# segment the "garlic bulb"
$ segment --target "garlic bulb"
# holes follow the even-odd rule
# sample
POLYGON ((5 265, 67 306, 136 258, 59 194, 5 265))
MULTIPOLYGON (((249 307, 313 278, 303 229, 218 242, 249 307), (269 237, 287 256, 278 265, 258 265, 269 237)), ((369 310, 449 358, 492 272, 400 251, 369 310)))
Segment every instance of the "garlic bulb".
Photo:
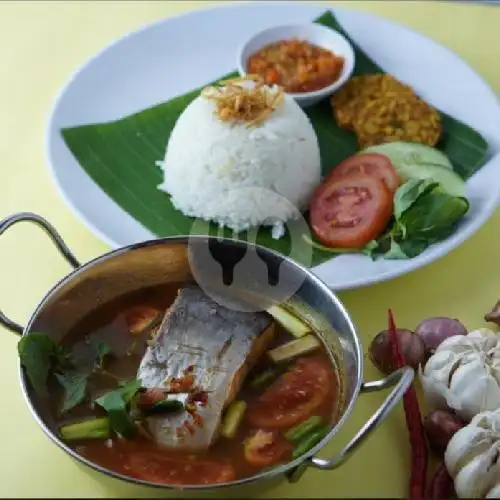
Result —
POLYGON ((500 408, 500 336, 491 330, 484 328, 471 332, 465 336, 453 336, 442 342, 427 362, 424 369, 420 371, 420 377, 426 399, 430 405, 438 409, 452 408, 463 420, 468 421, 480 412, 500 408))
POLYGON ((476 415, 468 425, 456 432, 448 444, 445 454, 445 465, 450 475, 454 480, 455 490, 459 498, 500 498, 500 409, 493 412, 484 412, 476 415))

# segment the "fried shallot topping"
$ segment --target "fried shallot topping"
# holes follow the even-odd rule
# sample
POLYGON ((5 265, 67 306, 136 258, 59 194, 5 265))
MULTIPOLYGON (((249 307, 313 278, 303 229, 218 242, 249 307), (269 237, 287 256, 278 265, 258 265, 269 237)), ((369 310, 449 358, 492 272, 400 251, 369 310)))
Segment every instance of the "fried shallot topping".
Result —
POLYGON ((200 94, 205 98, 214 101, 216 106, 215 113, 218 118, 223 122, 228 123, 245 123, 249 128, 258 126, 264 122, 284 101, 284 91, 278 86, 272 88, 266 85, 261 78, 252 75, 252 76, 221 81, 216 87, 215 85, 204 88, 200 94), (244 85, 250 82, 254 83, 250 85, 244 85))

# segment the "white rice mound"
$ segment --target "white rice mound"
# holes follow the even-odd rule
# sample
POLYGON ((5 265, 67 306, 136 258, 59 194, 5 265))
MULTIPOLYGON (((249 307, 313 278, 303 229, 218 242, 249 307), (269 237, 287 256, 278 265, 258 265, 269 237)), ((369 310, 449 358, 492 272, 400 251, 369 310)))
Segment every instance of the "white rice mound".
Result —
POLYGON ((164 180, 159 189, 170 194, 173 205, 185 215, 211 221, 237 232, 264 225, 273 226, 273 236, 279 238, 284 232, 284 225, 288 220, 300 217, 300 211, 306 208, 313 191, 321 180, 320 155, 318 140, 309 119, 297 103, 289 96, 285 94, 283 103, 259 126, 250 128, 245 124, 230 124, 222 122, 214 113, 216 103, 200 96, 189 105, 178 119, 170 137, 163 162, 157 162, 163 171, 164 180))

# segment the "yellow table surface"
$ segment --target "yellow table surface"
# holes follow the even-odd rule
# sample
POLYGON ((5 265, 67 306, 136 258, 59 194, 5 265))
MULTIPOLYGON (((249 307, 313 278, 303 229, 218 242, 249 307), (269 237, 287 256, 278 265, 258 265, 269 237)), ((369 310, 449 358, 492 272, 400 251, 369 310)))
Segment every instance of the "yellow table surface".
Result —
MULTIPOLYGON (((73 1, 0 2, 0 165, 1 171, 0 218, 18 211, 34 211, 46 217, 56 226, 80 260, 84 261, 109 250, 79 222, 62 201, 46 170, 43 144, 46 121, 53 98, 71 73, 104 45, 125 33, 152 21, 177 13, 207 6, 207 2, 135 2, 73 1)), ((414 327, 421 318, 432 315, 446 315, 460 318, 469 327, 482 326, 484 313, 500 295, 500 237, 500 216, 499 212, 469 241, 450 255, 419 271, 387 283, 341 294, 359 328, 366 348, 372 335, 384 327, 387 307, 393 308, 400 326, 414 327)), ((0 492, 1 497, 144 497, 166 493, 130 485, 93 473, 69 458, 42 433, 26 407, 19 388, 15 335, 3 330, 0 339, 0 373, 3 398, 0 420, 1 445, 0 492)), ((391 1, 340 2, 350 8, 373 12, 402 23, 444 44, 457 52, 500 93, 500 7, 443 2, 391 1)), ((264 497, 321 497, 406 496, 409 465, 409 448, 402 410, 400 406, 352 458, 338 470, 327 472, 311 470, 295 485, 283 484, 258 496, 264 497)), ((30 224, 12 229, 2 236, 0 244, 0 307, 15 319, 23 323, 51 285, 69 270, 45 235, 30 224)), ((362 396, 351 418, 336 441, 327 449, 332 453, 344 444, 381 403, 384 393, 362 396)), ((367 362, 365 378, 370 380, 380 376, 367 362)))

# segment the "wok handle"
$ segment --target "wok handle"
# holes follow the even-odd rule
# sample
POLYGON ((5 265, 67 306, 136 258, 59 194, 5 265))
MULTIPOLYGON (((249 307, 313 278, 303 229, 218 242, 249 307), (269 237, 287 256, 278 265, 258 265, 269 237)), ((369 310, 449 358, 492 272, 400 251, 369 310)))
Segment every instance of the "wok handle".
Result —
MULTIPOLYGON (((10 227, 19 222, 30 222, 34 223, 44 230, 50 237, 59 251, 74 269, 80 266, 79 262, 64 242, 62 238, 53 226, 46 220, 40 216, 29 212, 20 212, 4 219, 0 223, 0 236, 10 227)), ((10 319, 0 310, 0 325, 1 325, 19 335, 23 333, 24 328, 16 322, 10 319)))
POLYGON ((299 466, 288 474, 288 479, 292 482, 296 482, 301 476, 307 467, 310 466, 323 470, 331 470, 336 468, 345 462, 352 455, 371 433, 371 432, 377 428, 400 401, 412 383, 414 378, 414 370, 408 366, 397 370, 384 379, 370 382, 362 383, 361 392, 372 392, 396 386, 378 409, 346 446, 339 455, 331 459, 324 459, 312 457, 299 466))

